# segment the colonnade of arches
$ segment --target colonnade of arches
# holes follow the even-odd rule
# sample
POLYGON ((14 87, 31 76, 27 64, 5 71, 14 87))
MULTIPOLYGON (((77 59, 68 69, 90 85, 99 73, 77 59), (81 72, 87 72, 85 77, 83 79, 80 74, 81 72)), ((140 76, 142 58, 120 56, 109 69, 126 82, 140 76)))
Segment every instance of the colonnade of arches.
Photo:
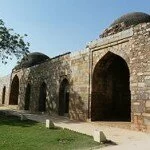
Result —
MULTIPOLYGON (((59 94, 59 103, 58 114, 61 115, 67 114, 69 111, 69 81, 66 79, 65 79, 60 83, 59 94)), ((18 105, 19 89, 19 79, 17 75, 15 75, 11 83, 10 96, 9 101, 9 105, 18 105)), ((38 106, 38 110, 39 112, 43 112, 46 111, 46 104, 47 90, 47 86, 45 82, 43 82, 40 86, 39 93, 38 106)), ((28 83, 25 89, 24 104, 24 110, 30 110, 31 98, 31 87, 30 83, 28 83)), ((4 93, 5 89, 4 87, 3 92, 4 93)), ((6 94, 2 94, 4 95, 6 94)))
MULTIPOLYGON (((92 80, 91 113, 91 121, 128 121, 130 120, 131 106, 130 83, 129 78, 130 78, 129 69, 127 64, 125 60, 121 57, 111 52, 107 52, 97 63, 93 71, 92 80)), ((65 77, 60 83, 59 90, 58 113, 59 115, 63 116, 69 113, 69 90, 70 92, 69 86, 69 82, 65 77)), ((9 105, 16 105, 18 104, 19 86, 19 79, 17 75, 13 78, 11 86, 9 105)), ((47 84, 44 82, 40 85, 38 107, 38 111, 42 112, 46 111, 47 84)), ((25 111, 30 109, 31 86, 28 82, 25 93, 24 107, 25 111)), ((5 93, 6 87, 3 89, 3 93, 5 93)), ((3 95, 3 104, 5 99, 3 95)))

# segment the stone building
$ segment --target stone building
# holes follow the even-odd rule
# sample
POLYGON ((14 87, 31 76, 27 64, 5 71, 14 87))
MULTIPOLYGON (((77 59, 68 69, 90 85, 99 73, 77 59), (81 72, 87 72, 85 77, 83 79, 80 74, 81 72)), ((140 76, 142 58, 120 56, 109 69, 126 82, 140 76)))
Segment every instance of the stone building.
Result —
POLYGON ((1 82, 0 90, 2 91, 0 97, 0 103, 12 107, 16 107, 17 109, 28 110, 32 112, 47 112, 51 114, 57 114, 63 116, 67 116, 71 119, 77 120, 104 121, 130 121, 137 130, 150 130, 150 15, 139 12, 135 12, 124 15, 115 21, 101 34, 99 38, 88 43, 84 49, 80 51, 70 53, 70 52, 51 58, 41 53, 30 53, 27 57, 23 58, 19 65, 13 69, 11 75, 0 80, 1 82))

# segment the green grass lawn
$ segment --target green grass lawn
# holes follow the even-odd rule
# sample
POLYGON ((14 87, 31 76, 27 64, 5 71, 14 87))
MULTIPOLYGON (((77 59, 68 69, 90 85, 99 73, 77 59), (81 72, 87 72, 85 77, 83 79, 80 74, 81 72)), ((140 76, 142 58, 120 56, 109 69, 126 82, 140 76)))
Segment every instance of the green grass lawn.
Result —
POLYGON ((60 128, 52 129, 46 129, 44 124, 28 120, 24 121, 20 121, 20 119, 16 117, 8 117, 1 115, 0 116, 0 150, 66 150, 87 149, 91 149, 95 147, 100 147, 100 143, 94 142, 92 137, 81 134, 71 131, 64 129, 64 130, 60 128))

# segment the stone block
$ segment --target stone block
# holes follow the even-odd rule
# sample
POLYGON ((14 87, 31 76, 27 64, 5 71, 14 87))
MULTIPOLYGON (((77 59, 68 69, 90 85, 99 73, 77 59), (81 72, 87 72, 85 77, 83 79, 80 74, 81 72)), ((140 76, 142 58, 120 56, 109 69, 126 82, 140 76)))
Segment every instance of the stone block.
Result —
POLYGON ((137 124, 138 122, 138 116, 134 115, 136 116, 133 116, 133 120, 134 124, 137 124))
POLYGON ((140 113, 144 112, 144 107, 141 103, 140 105, 133 105, 132 107, 132 111, 136 113, 140 113))
POLYGON ((150 117, 144 117, 144 125, 150 125, 150 117))
POLYGON ((140 105, 140 102, 134 102, 133 105, 140 105))
POLYGON ((143 87, 141 88, 145 87, 145 83, 139 82, 138 85, 138 87, 143 87))
POLYGON ((150 87, 150 79, 146 79, 146 86, 149 87, 150 87))
POLYGON ((46 128, 50 128, 51 129, 55 127, 54 122, 53 124, 52 120, 46 119, 46 128))
POLYGON ((21 121, 26 120, 27 120, 26 116, 22 114, 20 116, 21 121))
POLYGON ((146 107, 145 110, 146 113, 150 113, 150 107, 146 107))
POLYGON ((96 130, 95 130, 93 135, 94 141, 99 142, 99 143, 102 142, 106 142, 107 141, 106 137, 102 131, 96 130))
POLYGON ((150 125, 147 125, 146 128, 146 132, 150 133, 150 125))
POLYGON ((143 113, 142 115, 145 117, 150 117, 150 113, 143 113))
POLYGON ((145 104, 146 107, 150 107, 150 100, 147 100, 145 104))

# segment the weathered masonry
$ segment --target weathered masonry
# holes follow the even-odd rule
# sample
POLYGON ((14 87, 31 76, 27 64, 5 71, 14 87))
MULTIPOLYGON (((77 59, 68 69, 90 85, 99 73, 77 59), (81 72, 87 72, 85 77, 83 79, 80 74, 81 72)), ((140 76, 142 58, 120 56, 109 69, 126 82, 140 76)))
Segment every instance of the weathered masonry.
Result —
POLYGON ((0 90, 0 103, 4 105, 18 108, 16 109, 28 110, 32 112, 47 112, 51 114, 56 114, 69 117, 69 119, 99 121, 130 121, 137 130, 150 130, 150 15, 143 13, 137 12, 135 13, 130 13, 119 18, 102 33, 99 38, 89 43, 85 49, 76 52, 63 54, 57 57, 51 58, 41 53, 32 53, 22 59, 21 63, 13 69, 11 75, 1 79, 0 90))

